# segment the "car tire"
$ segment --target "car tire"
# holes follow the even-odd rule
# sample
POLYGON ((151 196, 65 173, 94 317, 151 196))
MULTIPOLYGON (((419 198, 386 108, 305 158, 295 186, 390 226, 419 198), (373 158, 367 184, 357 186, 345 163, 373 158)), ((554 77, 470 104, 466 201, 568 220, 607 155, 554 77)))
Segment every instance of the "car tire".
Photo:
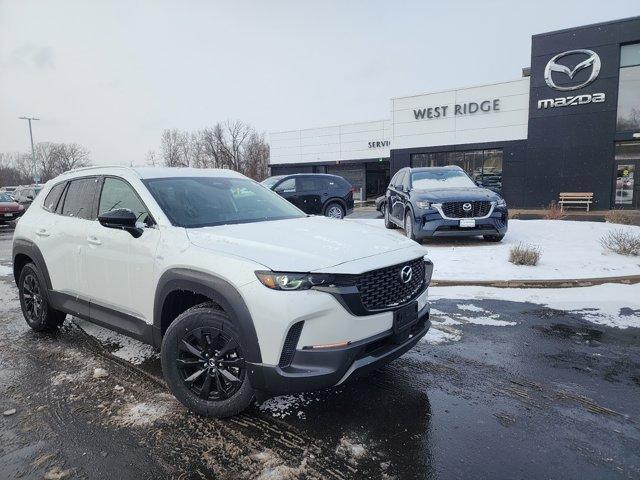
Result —
POLYGON ((189 409, 203 416, 223 418, 238 414, 249 406, 254 396, 254 391, 250 384, 241 346, 241 338, 238 330, 226 313, 219 309, 212 303, 205 303, 190 308, 177 317, 171 324, 164 335, 161 348, 161 361, 164 378, 175 397, 189 409))
POLYGON ((414 224, 412 216, 413 216, 411 210, 407 210, 405 214, 404 224, 404 228, 405 234, 408 238, 415 241, 416 239, 414 229, 414 224))
POLYGON ((386 213, 386 202, 383 202, 380 207, 380 213, 381 213, 383 218, 385 217, 386 213))
POLYGON ((384 219, 384 223, 386 228, 389 229, 395 229, 398 227, 390 220, 389 213, 389 209, 385 207, 384 219))
POLYGON ((21 270, 18 282, 20 303, 24 318, 29 326, 35 331, 42 332, 55 331, 63 324, 66 314, 55 309, 50 305, 46 287, 41 280, 42 276, 34 263, 28 263, 21 270))
POLYGON ((343 219, 346 213, 344 207, 340 204, 336 202, 330 202, 325 208, 325 216, 330 218, 343 219))
POLYGON ((502 235, 485 235, 483 236, 483 240, 487 242, 501 242, 505 235, 504 234, 502 235))

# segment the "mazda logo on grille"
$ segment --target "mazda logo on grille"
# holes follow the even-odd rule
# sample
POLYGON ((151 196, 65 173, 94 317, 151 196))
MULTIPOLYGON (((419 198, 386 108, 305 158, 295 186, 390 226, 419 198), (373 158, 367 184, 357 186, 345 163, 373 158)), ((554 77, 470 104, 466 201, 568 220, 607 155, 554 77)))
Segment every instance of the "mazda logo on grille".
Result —
POLYGON ((407 265, 401 269, 400 274, 401 281, 405 284, 409 282, 412 278, 413 271, 411 266, 407 265))
POLYGON ((472 204, 470 203, 464 203, 462 207, 465 212, 470 212, 472 209, 472 204))
POLYGON ((582 88, 593 82, 598 76, 601 66, 601 61, 599 55, 592 50, 581 49, 563 52, 550 59, 545 68, 544 73, 544 78, 547 85, 551 88, 561 91, 570 91, 582 88), (560 86, 555 83, 552 77, 552 72, 556 72, 564 74, 572 81, 575 75, 583 69, 592 68, 589 77, 585 80, 578 84, 560 86), (572 55, 586 55, 587 58, 571 68, 558 62, 563 58, 572 55))

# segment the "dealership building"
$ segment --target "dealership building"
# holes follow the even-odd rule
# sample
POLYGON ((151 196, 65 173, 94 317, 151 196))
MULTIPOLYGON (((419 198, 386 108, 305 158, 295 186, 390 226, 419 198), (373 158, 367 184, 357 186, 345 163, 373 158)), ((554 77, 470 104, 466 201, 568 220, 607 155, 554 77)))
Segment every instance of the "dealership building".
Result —
POLYGON ((372 198, 384 193, 391 175, 403 167, 458 165, 487 187, 500 192, 511 206, 528 208, 545 207, 562 192, 588 192, 594 194, 594 209, 640 208, 640 16, 532 36, 531 66, 523 69, 521 79, 391 99, 389 118, 375 121, 270 133, 272 175, 308 172, 335 173, 349 180, 363 198, 372 198))

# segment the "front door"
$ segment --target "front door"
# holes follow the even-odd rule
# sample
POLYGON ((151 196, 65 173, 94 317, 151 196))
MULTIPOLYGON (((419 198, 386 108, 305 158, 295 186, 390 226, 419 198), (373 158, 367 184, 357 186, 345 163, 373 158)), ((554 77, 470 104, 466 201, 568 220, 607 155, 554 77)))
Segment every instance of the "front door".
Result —
MULTIPOLYGON (((152 309, 155 290, 155 257, 160 238, 160 230, 154 223, 146 207, 134 190, 125 180, 115 177, 105 177, 98 205, 98 214, 123 208, 133 211, 139 220, 138 225, 144 229, 142 235, 136 238, 126 231, 104 227, 97 221, 92 222, 86 234, 86 248, 83 277, 87 282, 90 293, 92 316, 95 320, 107 319, 109 309, 152 324, 152 309)), ((121 324, 120 329, 138 334, 142 333, 131 329, 131 325, 121 324)))
POLYGON ((615 191, 614 208, 623 208, 636 209, 640 208, 640 160, 638 161, 632 161, 616 162, 615 183, 614 187, 615 191))
POLYGON ((613 187, 614 193, 613 204, 613 208, 619 208, 636 209, 640 208, 640 142, 636 141, 616 143, 615 148, 614 186, 613 187))

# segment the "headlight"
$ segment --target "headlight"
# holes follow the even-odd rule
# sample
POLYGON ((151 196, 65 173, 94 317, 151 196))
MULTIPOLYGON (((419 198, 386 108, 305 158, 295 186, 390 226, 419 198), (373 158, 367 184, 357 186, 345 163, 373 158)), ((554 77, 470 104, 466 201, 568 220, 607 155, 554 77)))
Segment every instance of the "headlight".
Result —
POLYGON ((294 290, 306 290, 316 286, 328 285, 333 282, 335 276, 330 274, 291 273, 263 271, 256 271, 255 274, 261 283, 270 289, 291 291, 294 290))
POLYGON ((428 201, 416 201, 416 205, 421 209, 428 209, 431 207, 431 203, 428 201))
POLYGON ((496 206, 499 207, 506 207, 506 202, 502 197, 501 199, 497 201, 496 206))

